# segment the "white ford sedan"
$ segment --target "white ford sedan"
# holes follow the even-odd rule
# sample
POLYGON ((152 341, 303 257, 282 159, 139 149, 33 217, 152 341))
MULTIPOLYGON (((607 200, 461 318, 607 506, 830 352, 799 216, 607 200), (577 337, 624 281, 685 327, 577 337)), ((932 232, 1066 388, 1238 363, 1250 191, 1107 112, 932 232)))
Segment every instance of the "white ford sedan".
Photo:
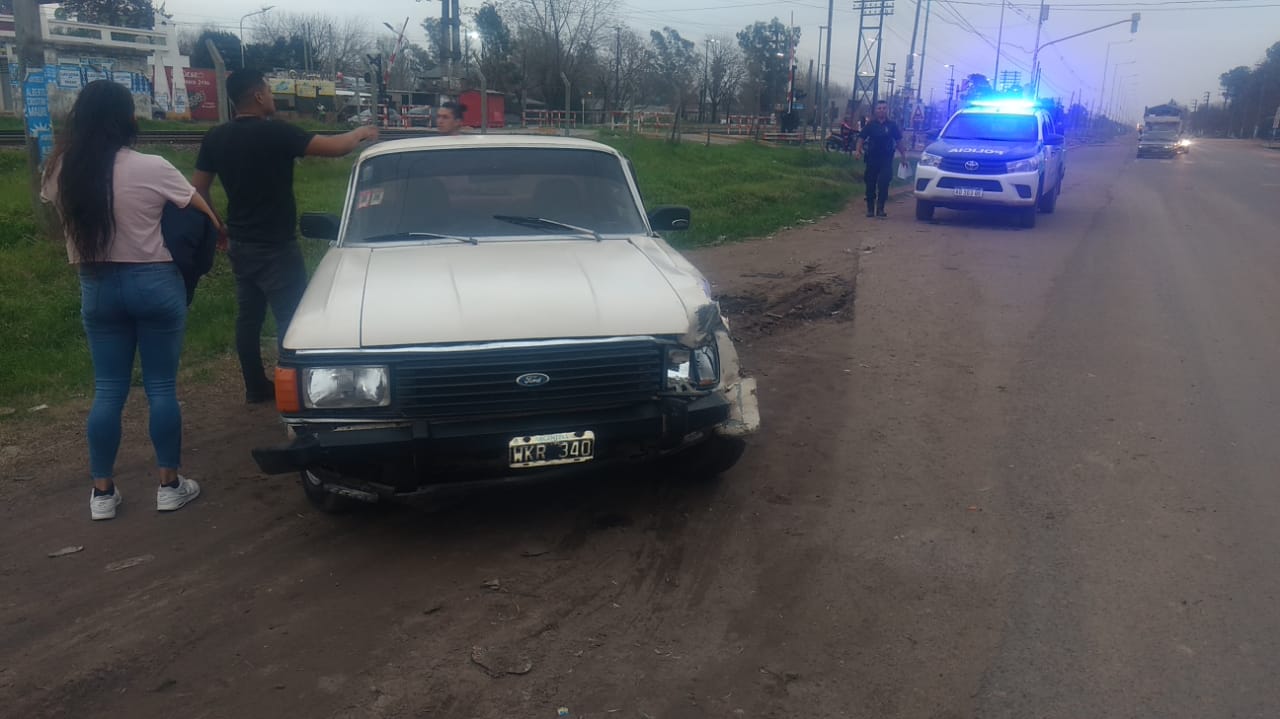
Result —
POLYGON ((656 233, 689 227, 689 209, 667 206, 645 212, 630 163, 614 149, 592 141, 530 136, 481 136, 413 139, 382 143, 365 151, 354 166, 342 218, 307 213, 301 220, 303 236, 332 241, 285 336, 276 377, 277 406, 290 433, 286 444, 254 450, 255 460, 266 474, 300 472, 307 496, 322 509, 335 510, 358 501, 412 497, 553 477, 571 471, 668 458, 697 473, 716 474, 734 465, 759 421, 754 379, 743 377, 726 324, 703 276, 656 233))

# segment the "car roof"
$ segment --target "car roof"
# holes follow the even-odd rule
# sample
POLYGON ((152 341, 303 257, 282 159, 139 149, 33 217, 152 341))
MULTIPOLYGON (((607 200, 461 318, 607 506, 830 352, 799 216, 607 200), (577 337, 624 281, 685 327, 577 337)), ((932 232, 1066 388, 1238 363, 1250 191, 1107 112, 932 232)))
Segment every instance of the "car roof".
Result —
POLYGON ((565 149, 590 150, 608 153, 621 159, 622 155, 615 149, 602 143, 578 138, 515 134, 489 135, 426 136, 378 142, 361 153, 360 161, 381 156, 408 152, 478 148, 565 149))

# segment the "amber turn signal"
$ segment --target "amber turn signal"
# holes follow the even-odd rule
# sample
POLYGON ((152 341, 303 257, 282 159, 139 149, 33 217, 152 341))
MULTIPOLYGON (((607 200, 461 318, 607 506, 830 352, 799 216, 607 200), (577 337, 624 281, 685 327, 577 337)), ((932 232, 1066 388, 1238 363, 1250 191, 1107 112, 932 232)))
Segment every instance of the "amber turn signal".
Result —
POLYGON ((291 368, 276 367, 274 380, 276 404, 278 411, 283 414, 290 414, 302 411, 298 383, 298 370, 291 368))

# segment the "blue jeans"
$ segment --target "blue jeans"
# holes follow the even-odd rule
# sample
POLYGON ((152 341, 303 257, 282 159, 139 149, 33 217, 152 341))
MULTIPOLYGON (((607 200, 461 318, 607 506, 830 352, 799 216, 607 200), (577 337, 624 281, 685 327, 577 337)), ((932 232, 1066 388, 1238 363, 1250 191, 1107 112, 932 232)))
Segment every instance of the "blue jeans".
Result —
POLYGON ((176 393, 176 381, 187 315, 185 284, 174 263, 102 263, 82 266, 80 276, 82 299, 82 317, 89 343, 95 378, 95 394, 87 425, 91 472, 94 479, 112 478, 121 436, 121 416, 130 388, 135 355, 141 356, 143 383, 150 407, 149 430, 159 468, 176 469, 180 466, 181 440, 181 415, 176 393))

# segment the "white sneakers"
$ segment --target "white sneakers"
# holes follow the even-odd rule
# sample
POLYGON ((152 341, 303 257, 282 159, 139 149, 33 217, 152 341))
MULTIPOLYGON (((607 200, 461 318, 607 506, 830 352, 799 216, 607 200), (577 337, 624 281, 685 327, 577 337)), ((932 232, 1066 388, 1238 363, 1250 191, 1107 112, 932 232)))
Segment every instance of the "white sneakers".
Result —
POLYGON ((90 504, 91 512, 91 519, 95 521, 113 519, 116 515, 117 509, 123 501, 121 493, 117 486, 113 493, 109 495, 97 496, 91 489, 91 500, 90 504))
POLYGON ((179 475, 177 487, 160 486, 157 491, 157 510, 164 512, 178 510, 200 495, 200 488, 197 482, 179 475))
MULTIPOLYGON (((177 487, 160 486, 157 490, 157 510, 163 512, 176 511, 200 496, 200 488, 197 482, 179 475, 177 487)), ((118 485, 112 494, 99 496, 91 493, 90 507, 92 521, 115 519, 118 507, 124 502, 118 485)))

